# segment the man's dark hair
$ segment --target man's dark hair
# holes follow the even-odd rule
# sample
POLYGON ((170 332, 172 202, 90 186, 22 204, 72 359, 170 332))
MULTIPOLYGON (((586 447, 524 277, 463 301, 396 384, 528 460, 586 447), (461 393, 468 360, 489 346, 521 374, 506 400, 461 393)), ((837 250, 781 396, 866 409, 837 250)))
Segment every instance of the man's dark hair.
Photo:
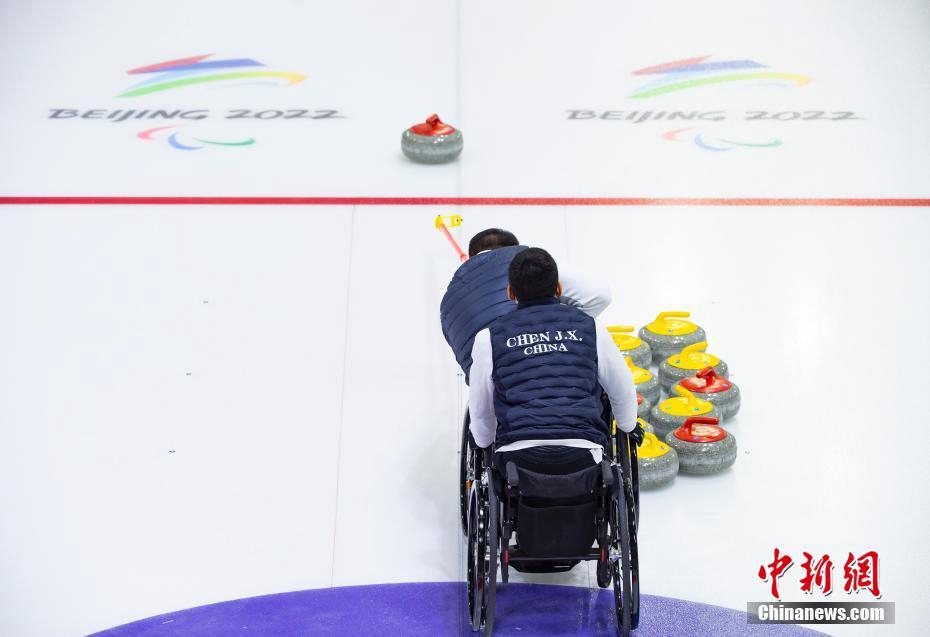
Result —
POLYGON ((509 284, 518 301, 525 301, 556 296, 558 281, 558 270, 556 262, 548 252, 540 248, 529 248, 518 253, 511 261, 508 272, 509 284))
POLYGON ((514 234, 508 231, 497 228, 490 228, 480 232, 473 236, 469 243, 469 256, 472 257, 481 252, 487 250, 491 250, 504 247, 520 245, 514 234))

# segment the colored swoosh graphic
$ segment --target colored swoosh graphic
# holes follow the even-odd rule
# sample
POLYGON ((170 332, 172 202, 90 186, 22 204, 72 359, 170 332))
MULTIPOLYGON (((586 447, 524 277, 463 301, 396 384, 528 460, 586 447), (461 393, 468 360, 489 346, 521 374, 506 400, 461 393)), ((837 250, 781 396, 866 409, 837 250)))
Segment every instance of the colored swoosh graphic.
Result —
MULTIPOLYGON (((695 133, 691 139, 694 145, 703 150, 714 152, 722 152, 734 150, 736 148, 774 148, 782 145, 781 139, 775 139, 769 142, 761 143, 742 142, 723 138, 716 138, 712 141, 706 140, 703 133, 695 133)), ((687 138, 682 138, 681 135, 686 132, 699 130, 703 127, 688 127, 686 128, 676 129, 662 133, 662 138, 669 141, 682 142, 686 142, 687 138)))
POLYGON ((238 72, 194 77, 176 80, 128 91, 116 96, 119 97, 134 97, 186 86, 227 80, 263 77, 275 77, 287 80, 289 84, 295 84, 305 79, 306 76, 291 72, 269 71, 257 71, 255 72, 238 72))
POLYGON ((168 139, 168 143, 173 147, 182 150, 198 150, 204 148, 201 146, 199 147, 189 146, 182 144, 177 140, 177 133, 173 133, 168 139))
POLYGON ((765 73, 750 73, 735 75, 714 76, 683 81, 630 95, 630 99, 641 99, 697 87, 730 82, 765 79, 779 79, 793 81, 797 87, 810 83, 811 78, 800 74, 776 73, 763 72, 765 73))
MULTIPOLYGON (((240 141, 221 141, 198 138, 194 137, 194 141, 204 144, 218 146, 239 147, 252 145, 256 143, 255 139, 251 137, 240 141)), ((169 145, 179 150, 199 150, 205 148, 205 146, 195 146, 182 142, 178 132, 173 132, 166 140, 169 145)), ((157 141, 153 134, 168 129, 182 128, 184 125, 169 125, 148 129, 137 134, 137 138, 150 141, 157 141)))
POLYGON ((201 138, 193 138, 199 142, 213 145, 226 146, 243 146, 250 145, 254 144, 256 140, 254 138, 250 138, 246 140, 237 142, 223 142, 200 139, 201 138))
POLYGON ((720 152, 721 151, 729 151, 733 148, 723 147, 717 147, 709 145, 705 143, 701 134, 695 135, 694 141, 695 145, 705 150, 720 152))
POLYGON ((782 141, 777 139, 771 142, 760 144, 749 143, 739 142, 723 139, 721 137, 721 141, 738 146, 749 147, 765 148, 772 147, 776 147, 782 145, 782 141))

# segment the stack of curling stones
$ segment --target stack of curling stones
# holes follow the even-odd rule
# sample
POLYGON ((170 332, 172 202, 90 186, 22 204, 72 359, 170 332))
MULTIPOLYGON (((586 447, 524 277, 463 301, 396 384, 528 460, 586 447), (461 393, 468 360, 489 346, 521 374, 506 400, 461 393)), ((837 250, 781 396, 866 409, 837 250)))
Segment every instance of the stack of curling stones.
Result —
POLYGON ((441 121, 438 115, 433 114, 424 122, 413 126, 403 132, 402 136, 401 145, 404 155, 415 162, 431 164, 445 163, 453 160, 461 154, 463 147, 463 140, 462 133, 452 126, 441 121))
POLYGON ((718 426, 719 419, 710 417, 690 417, 683 424, 665 437, 667 444, 677 452, 679 469, 682 473, 706 475, 719 472, 733 465, 737 455, 737 444, 735 438, 723 428, 718 426))
POLYGON ((696 396, 714 405, 719 411, 722 420, 726 420, 736 415, 740 407, 740 392, 738 387, 731 381, 718 375, 714 368, 707 366, 696 374, 674 384, 672 388, 673 393, 676 387, 680 386, 691 392, 696 396))
POLYGON ((642 339, 631 334, 634 330, 634 326, 627 326, 620 325, 616 326, 608 326, 607 329, 611 334, 615 343, 623 356, 633 361, 636 366, 643 367, 647 367, 652 363, 653 355, 649 344, 642 339))
POLYGON ((678 454, 675 449, 659 440, 653 432, 647 431, 644 435, 643 443, 638 447, 637 453, 639 484, 641 489, 655 489, 672 481, 679 471, 679 463, 678 454))
POLYGON ((639 330, 639 337, 649 345, 654 359, 662 360, 688 346, 706 340, 706 336, 704 330, 696 324, 683 319, 690 316, 690 312, 674 311, 659 312, 655 320, 639 330))
POLYGON ((658 436, 664 437, 685 423, 689 418, 698 417, 711 417, 719 420, 720 412, 710 402, 698 398, 691 392, 678 385, 675 389, 677 396, 668 398, 652 408, 650 420, 658 436))
POLYGON ((725 362, 716 356, 705 352, 708 343, 702 341, 686 346, 679 352, 666 357, 659 365, 659 383, 665 391, 671 393, 672 384, 685 379, 708 366, 712 367, 718 376, 726 378, 728 374, 728 368, 725 362))
POLYGON ((636 365, 630 357, 625 360, 632 373, 637 392, 643 396, 652 406, 658 403, 660 395, 660 388, 658 380, 650 371, 636 365))

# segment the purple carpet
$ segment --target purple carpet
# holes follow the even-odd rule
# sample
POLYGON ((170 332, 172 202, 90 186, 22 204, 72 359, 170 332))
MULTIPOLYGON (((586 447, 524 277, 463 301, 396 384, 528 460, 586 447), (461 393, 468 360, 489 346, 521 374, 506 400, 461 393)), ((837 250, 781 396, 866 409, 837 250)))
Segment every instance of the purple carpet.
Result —
MULTIPOLYGON (((464 584, 449 582, 358 586, 290 592, 224 602, 160 615, 96 633, 93 637, 224 637, 245 636, 278 637, 411 636, 438 637, 444 635, 472 636, 464 608, 464 584)), ((566 635, 616 636, 612 591, 555 585, 511 584, 498 587, 494 637, 566 635)), ((797 626, 748 624, 745 612, 681 600, 647 595, 642 597, 641 620, 634 637, 770 635, 799 637, 824 634, 797 626)))

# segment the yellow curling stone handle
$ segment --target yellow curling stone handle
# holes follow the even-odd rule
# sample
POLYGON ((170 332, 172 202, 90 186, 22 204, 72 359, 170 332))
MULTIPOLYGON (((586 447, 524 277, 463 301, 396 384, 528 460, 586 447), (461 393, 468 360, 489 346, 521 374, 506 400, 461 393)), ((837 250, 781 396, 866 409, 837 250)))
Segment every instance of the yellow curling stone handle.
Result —
POLYGON ((714 406, 711 403, 698 398, 691 392, 680 385, 675 385, 674 390, 678 397, 672 397, 667 399, 661 403, 660 408, 663 412, 673 416, 683 417, 701 415, 711 412, 714 406))
POLYGON ((667 360, 669 364, 680 369, 691 370, 700 370, 708 366, 713 367, 720 363, 720 359, 713 355, 705 352, 707 345, 707 341, 702 341, 685 347, 677 354, 670 356, 667 360))
POLYGON ((618 325, 616 326, 608 326, 607 329, 610 332, 614 342, 621 351, 626 351, 635 349, 641 346, 642 340, 635 336, 628 334, 634 331, 634 326, 618 325))
POLYGON ((631 358, 626 358, 627 365, 633 376, 634 384, 638 385, 642 383, 647 382, 653 378, 653 374, 646 369, 636 366, 636 365, 631 358))
POLYGON ((690 312, 682 311, 667 311, 660 312, 655 320, 645 327, 652 332, 658 334, 676 336, 685 335, 697 331, 697 325, 689 321, 681 320, 690 316, 690 312))
POLYGON ((662 456, 669 452, 669 447, 658 439, 654 433, 646 432, 643 441, 638 450, 638 457, 643 458, 654 458, 662 456))

